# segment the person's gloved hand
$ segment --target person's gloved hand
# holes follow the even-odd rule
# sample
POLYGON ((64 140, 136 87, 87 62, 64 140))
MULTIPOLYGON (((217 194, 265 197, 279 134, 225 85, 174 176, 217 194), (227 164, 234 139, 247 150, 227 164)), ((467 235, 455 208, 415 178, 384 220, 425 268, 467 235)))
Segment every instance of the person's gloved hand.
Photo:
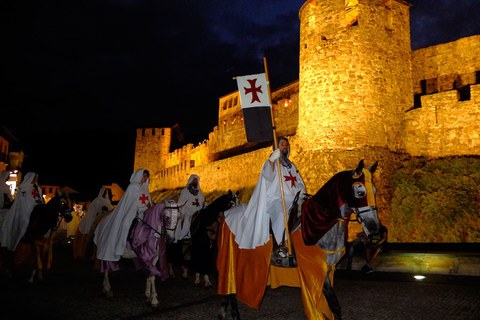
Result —
POLYGON ((300 217, 302 213, 302 205, 304 201, 306 196, 305 197, 305 192, 301 191, 299 196, 297 204, 298 206, 297 217, 300 217))
POLYGON ((270 162, 274 162, 278 159, 280 158, 281 154, 280 150, 278 148, 270 155, 269 160, 270 162))

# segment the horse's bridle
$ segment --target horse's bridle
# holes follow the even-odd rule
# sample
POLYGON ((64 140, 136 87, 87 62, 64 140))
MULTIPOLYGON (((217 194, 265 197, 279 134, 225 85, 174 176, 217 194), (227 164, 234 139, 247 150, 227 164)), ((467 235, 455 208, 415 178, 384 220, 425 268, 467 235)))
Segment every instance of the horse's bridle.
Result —
POLYGON ((352 208, 352 210, 355 214, 356 218, 355 219, 351 219, 350 216, 352 215, 348 215, 348 217, 342 217, 338 218, 340 219, 347 222, 357 222, 361 223, 363 222, 363 218, 361 216, 362 213, 369 212, 375 210, 376 210, 376 206, 370 206, 372 207, 368 207, 368 209, 360 210, 357 209, 359 208, 352 208))

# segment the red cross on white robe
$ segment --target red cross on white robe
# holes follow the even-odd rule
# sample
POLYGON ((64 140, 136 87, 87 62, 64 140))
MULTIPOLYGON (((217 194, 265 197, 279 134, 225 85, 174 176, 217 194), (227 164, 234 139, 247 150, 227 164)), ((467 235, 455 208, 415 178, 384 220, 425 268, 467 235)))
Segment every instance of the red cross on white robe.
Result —
POLYGON ((141 204, 145 204, 147 201, 148 200, 149 200, 148 196, 147 196, 144 194, 142 194, 139 198, 139 200, 143 203, 141 204))
POLYGON ((35 188, 32 189, 32 194, 33 198, 39 198, 39 193, 37 189, 35 188))
POLYGON ((296 185, 295 184, 297 180, 297 177, 296 176, 292 176, 290 170, 289 172, 289 176, 284 176, 285 180, 285 182, 291 181, 291 186, 293 189, 296 185))
POLYGON ((193 206, 199 207, 200 205, 198 198, 195 198, 195 201, 191 203, 193 206))

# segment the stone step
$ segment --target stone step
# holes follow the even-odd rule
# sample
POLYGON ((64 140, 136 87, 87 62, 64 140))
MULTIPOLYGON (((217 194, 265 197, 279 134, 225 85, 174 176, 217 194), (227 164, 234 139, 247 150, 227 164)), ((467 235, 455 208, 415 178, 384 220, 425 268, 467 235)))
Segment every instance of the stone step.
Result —
MULTIPOLYGON (((480 276, 480 253, 476 252, 410 252, 389 250, 388 252, 379 254, 370 265, 375 272, 396 272, 420 274, 462 275, 463 276, 480 276)), ((365 263, 364 257, 354 256, 352 260, 352 270, 361 270, 365 263)), ((336 267, 340 270, 346 270, 346 259, 342 259, 336 267)))

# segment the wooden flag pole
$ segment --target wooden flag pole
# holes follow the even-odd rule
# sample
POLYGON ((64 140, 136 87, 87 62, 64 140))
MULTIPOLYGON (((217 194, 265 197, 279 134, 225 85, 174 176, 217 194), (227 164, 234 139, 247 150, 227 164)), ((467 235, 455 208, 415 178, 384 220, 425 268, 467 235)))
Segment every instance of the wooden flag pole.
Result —
MULTIPOLYGON (((292 251, 289 231, 288 227, 288 223, 287 212, 285 201, 284 190, 282 181, 281 176, 281 161, 279 157, 276 161, 277 161, 278 179, 280 187, 282 201, 283 213, 285 227, 285 231, 287 239, 286 239, 288 251, 288 255, 290 256, 292 255, 292 251)), ((269 97, 271 108, 271 113, 273 133, 274 143, 272 147, 274 152, 278 142, 277 140, 275 122, 274 118, 270 87, 268 70, 266 56, 264 56, 264 66, 266 77, 269 93, 269 97)), ((273 240, 275 241, 275 237, 273 240)))

